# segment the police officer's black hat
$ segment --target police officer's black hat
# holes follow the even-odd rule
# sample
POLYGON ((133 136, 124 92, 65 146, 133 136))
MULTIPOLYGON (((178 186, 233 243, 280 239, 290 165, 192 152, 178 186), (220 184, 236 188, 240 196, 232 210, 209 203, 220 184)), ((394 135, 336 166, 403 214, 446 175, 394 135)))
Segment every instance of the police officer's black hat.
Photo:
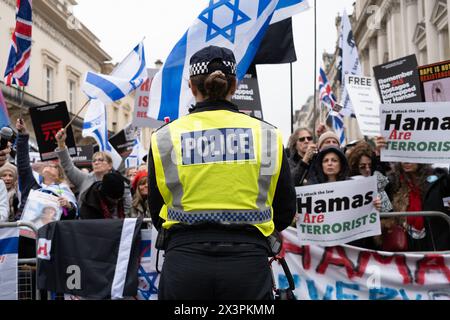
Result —
POLYGON ((236 60, 233 52, 226 48, 214 46, 210 46, 202 49, 197 52, 191 57, 190 62, 190 76, 207 75, 219 70, 228 75, 236 75, 236 60), (217 65, 217 63, 212 66, 211 65, 212 62, 219 62, 217 65))

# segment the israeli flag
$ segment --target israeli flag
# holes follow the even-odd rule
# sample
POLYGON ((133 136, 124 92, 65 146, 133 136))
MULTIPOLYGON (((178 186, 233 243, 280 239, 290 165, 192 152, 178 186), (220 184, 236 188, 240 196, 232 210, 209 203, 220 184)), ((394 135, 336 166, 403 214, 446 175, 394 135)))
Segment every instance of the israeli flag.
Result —
POLYGON ((18 254, 19 232, 19 228, 7 228, 5 229, 0 229, 0 300, 18 300, 18 254))
POLYGON ((98 99, 107 105, 123 98, 139 87, 148 78, 146 67, 145 54, 143 42, 140 42, 133 50, 114 70, 110 76, 91 72, 87 72, 82 88, 83 92, 91 99, 98 99))
POLYGON ((94 138, 99 146, 100 151, 104 152, 108 152, 111 154, 113 161, 113 167, 117 170, 122 162, 122 158, 109 142, 108 136, 106 107, 104 103, 98 99, 95 99, 90 101, 84 120, 82 135, 84 137, 90 137, 94 138))
POLYGON ((292 17, 292 16, 308 9, 309 9, 309 4, 307 0, 280 0, 277 6, 273 16, 270 24, 276 23, 288 18, 292 17))
POLYGON ((135 140, 132 152, 129 156, 125 161, 125 167, 128 168, 138 167, 144 163, 143 158, 148 154, 148 150, 146 150, 141 142, 142 138, 138 136, 135 140))
POLYGON ((229 48, 234 52, 237 63, 237 79, 242 79, 252 62, 277 7, 284 2, 286 8, 288 2, 295 6, 304 1, 270 0, 210 0, 209 6, 203 10, 169 55, 163 67, 154 78, 151 90, 151 103, 148 113, 149 117, 163 121, 167 118, 174 120, 188 113, 189 106, 194 103, 194 98, 188 86, 189 74, 189 62, 192 55, 199 50, 210 45, 229 48))

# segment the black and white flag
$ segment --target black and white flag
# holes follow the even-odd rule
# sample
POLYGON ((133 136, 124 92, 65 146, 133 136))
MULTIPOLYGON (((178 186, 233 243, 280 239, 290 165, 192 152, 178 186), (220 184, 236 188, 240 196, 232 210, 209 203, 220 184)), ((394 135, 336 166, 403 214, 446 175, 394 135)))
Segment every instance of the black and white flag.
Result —
POLYGON ((140 245, 140 232, 142 219, 127 219, 123 220, 97 220, 75 221, 60 221, 48 224, 39 230, 38 237, 38 288, 58 293, 63 293, 91 299, 120 299, 133 296, 137 294, 140 245))

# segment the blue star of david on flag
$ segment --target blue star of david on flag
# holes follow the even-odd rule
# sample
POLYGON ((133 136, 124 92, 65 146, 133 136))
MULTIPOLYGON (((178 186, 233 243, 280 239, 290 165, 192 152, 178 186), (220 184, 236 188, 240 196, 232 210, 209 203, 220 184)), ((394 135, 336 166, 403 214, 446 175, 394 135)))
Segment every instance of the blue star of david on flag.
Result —
POLYGON ((138 277, 145 283, 145 287, 143 289, 142 287, 138 288, 138 294, 140 294, 144 300, 150 300, 151 296, 153 295, 157 295, 158 293, 158 289, 156 285, 156 282, 158 278, 159 274, 156 272, 146 272, 142 266, 140 266, 139 269, 138 273, 138 277))
POLYGON ((199 19, 203 22, 208 26, 206 38, 206 42, 208 42, 220 35, 234 44, 235 40, 236 30, 238 26, 243 24, 251 20, 251 18, 239 9, 239 0, 234 0, 234 4, 232 4, 232 0, 221 0, 214 4, 214 0, 210 0, 210 6, 206 9, 200 14, 199 19), (222 27, 218 24, 223 24, 223 21, 214 21, 214 12, 217 10, 224 10, 224 8, 227 8, 233 12, 232 22, 222 27))

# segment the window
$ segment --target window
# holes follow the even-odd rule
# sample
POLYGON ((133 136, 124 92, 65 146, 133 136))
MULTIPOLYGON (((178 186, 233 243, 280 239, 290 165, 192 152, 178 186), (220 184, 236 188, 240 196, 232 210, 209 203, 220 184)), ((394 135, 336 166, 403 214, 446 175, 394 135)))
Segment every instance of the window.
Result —
POLYGON ((68 83, 68 106, 69 112, 74 113, 75 113, 76 103, 76 82, 72 80, 69 80, 68 83))
POLYGON ((45 96, 47 101, 50 102, 53 100, 53 95, 54 87, 53 89, 54 83, 54 70, 50 66, 46 66, 45 69, 45 82, 46 96, 45 96))

